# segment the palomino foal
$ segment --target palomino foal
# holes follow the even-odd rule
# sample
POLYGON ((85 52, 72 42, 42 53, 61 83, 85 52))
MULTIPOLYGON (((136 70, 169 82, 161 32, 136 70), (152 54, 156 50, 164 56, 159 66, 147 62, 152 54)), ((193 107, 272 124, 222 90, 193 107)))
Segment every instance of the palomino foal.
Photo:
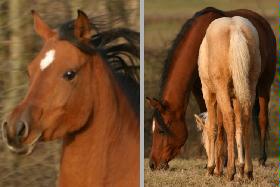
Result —
POLYGON ((9 148, 16 153, 29 154, 39 140, 46 141, 63 138, 63 146, 59 178, 59 186, 68 187, 116 186, 129 187, 139 186, 139 119, 137 109, 132 103, 139 103, 139 98, 135 98, 140 86, 126 75, 117 73, 113 70, 101 49, 96 49, 91 44, 92 26, 88 18, 82 11, 78 11, 78 18, 64 27, 70 31, 65 36, 61 30, 57 31, 49 28, 37 14, 33 11, 35 30, 44 40, 44 46, 37 56, 28 67, 30 78, 30 84, 27 94, 23 100, 12 112, 8 118, 3 124, 3 137, 9 148), (67 38, 70 32, 72 37, 67 38))
POLYGON ((217 102, 218 106, 222 114, 223 124, 227 135, 228 151, 227 176, 229 180, 233 180, 235 172, 234 137, 236 137, 239 164, 242 172, 245 164, 245 172, 249 178, 253 179, 253 169, 250 151, 250 134, 252 122, 252 107, 255 101, 256 87, 261 68, 258 32, 249 20, 238 16, 230 18, 220 18, 215 20, 210 24, 200 47, 198 63, 199 69, 199 74, 202 84, 202 90, 208 113, 208 126, 207 133, 209 141, 208 169, 208 173, 212 175, 215 167, 214 163, 215 153, 215 128, 216 116, 215 103, 217 102), (245 163, 243 156, 243 140, 245 148, 245 163))

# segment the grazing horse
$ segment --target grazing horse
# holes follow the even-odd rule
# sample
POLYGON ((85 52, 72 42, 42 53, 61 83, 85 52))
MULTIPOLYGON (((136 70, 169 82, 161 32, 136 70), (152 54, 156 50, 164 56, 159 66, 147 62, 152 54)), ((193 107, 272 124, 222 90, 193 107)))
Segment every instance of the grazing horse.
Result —
POLYGON ((46 141, 63 138, 63 145, 58 186, 75 186, 79 187, 90 186, 139 186, 139 85, 132 77, 123 73, 124 62, 120 56, 122 53, 131 54, 137 50, 128 48, 133 45, 117 44, 110 47, 105 44, 121 37, 131 42, 135 41, 131 35, 139 37, 139 33, 127 35, 128 29, 122 35, 119 29, 111 33, 109 31, 92 36, 94 32, 92 25, 84 12, 78 10, 78 17, 73 21, 62 25, 59 30, 52 30, 33 10, 34 25, 36 33, 44 39, 44 45, 40 52, 28 67, 29 78, 30 82, 28 91, 25 97, 21 102, 11 113, 2 126, 4 141, 13 152, 24 154, 30 154, 39 140, 46 141), (117 62, 119 66, 115 67, 117 62))
MULTIPOLYGON (((259 160, 260 164, 264 164, 267 158, 265 148, 266 134, 268 131, 268 104, 270 96, 270 89, 275 75, 277 54, 276 51, 276 40, 272 29, 267 21, 260 15, 252 11, 243 9, 230 11, 223 11, 209 7, 198 12, 184 24, 181 30, 174 41, 172 46, 168 53, 165 63, 161 81, 160 99, 151 98, 147 98, 149 105, 154 108, 153 125, 153 141, 150 156, 150 161, 149 165, 152 170, 157 169, 164 169, 168 168, 168 162, 174 158, 180 151, 180 149, 186 142, 188 135, 187 125, 185 121, 185 112, 188 105, 190 95, 192 91, 202 112, 206 112, 206 109, 201 90, 201 83, 198 74, 198 68, 197 64, 198 58, 199 48, 203 38, 210 23, 214 20, 221 17, 226 17, 241 16, 249 20, 258 31, 260 42, 261 64, 261 74, 258 82, 256 94, 257 96, 255 104, 258 118, 258 122, 260 133, 260 156, 259 160)), ((221 136, 218 133, 217 141, 222 142, 221 136)), ((222 119, 218 118, 217 123, 222 124, 222 119)))
POLYGON ((238 154, 238 159, 242 174, 245 166, 245 172, 249 178, 253 177, 253 169, 250 151, 250 139, 252 120, 252 109, 255 101, 256 87, 261 70, 261 62, 259 46, 259 37, 256 29, 249 20, 239 16, 235 16, 231 18, 224 17, 215 20, 210 24, 200 47, 198 62, 199 77, 201 78, 203 97, 206 104, 208 115, 207 121, 208 151, 208 161, 207 165, 209 174, 212 175, 215 167, 215 136, 217 107, 215 105, 217 104, 222 114, 223 122, 223 126, 225 130, 227 139, 228 160, 227 167, 227 173, 229 180, 233 180, 235 172, 235 166, 234 139, 236 139, 238 154), (245 162, 244 164, 243 152, 245 152, 245 162), (245 148, 243 151, 243 141, 245 148))

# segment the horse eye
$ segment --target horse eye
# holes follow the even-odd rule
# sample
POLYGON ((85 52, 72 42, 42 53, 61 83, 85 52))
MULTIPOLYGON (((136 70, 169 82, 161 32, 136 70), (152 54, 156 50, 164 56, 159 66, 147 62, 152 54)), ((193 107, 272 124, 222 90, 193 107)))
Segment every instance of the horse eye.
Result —
POLYGON ((65 72, 63 76, 63 78, 69 81, 75 78, 76 74, 76 72, 71 70, 66 72, 65 72))

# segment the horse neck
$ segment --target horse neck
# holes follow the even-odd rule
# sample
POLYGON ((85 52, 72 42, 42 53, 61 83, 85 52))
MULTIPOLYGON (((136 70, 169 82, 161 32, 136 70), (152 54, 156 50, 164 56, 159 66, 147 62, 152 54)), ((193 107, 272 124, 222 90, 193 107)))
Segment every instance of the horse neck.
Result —
POLYGON ((211 12, 198 17, 193 21, 192 25, 189 29, 185 34, 181 41, 177 46, 173 55, 172 64, 170 67, 167 80, 164 86, 162 93, 162 100, 168 101, 169 106, 173 108, 176 111, 180 111, 184 112, 187 106, 191 90, 192 90, 194 81, 198 78, 198 68, 197 64, 200 45, 205 34, 208 26, 211 22, 220 16, 216 13, 211 12))
POLYGON ((109 67, 103 61, 99 55, 93 58, 93 81, 94 109, 93 113, 86 125, 86 129, 78 133, 73 137, 67 137, 64 142, 63 154, 61 166, 61 182, 73 185, 75 184, 85 186, 96 186, 114 184, 118 181, 120 186, 122 181, 126 183, 140 182, 135 177, 139 171, 139 122, 138 118, 132 109, 124 94, 115 80, 109 67), (81 172, 84 174, 76 175, 81 172))

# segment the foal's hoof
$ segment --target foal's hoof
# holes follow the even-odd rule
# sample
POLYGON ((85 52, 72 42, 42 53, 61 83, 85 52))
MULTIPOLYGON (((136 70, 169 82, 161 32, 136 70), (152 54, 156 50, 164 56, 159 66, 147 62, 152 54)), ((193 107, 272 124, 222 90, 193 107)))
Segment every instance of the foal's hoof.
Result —
POLYGON ((242 179, 244 176, 244 168, 245 164, 240 164, 237 166, 238 172, 238 173, 242 179))
POLYGON ((227 178, 230 182, 231 181, 234 179, 234 174, 233 173, 231 174, 227 174, 227 178))
POLYGON ((214 172, 215 166, 210 166, 212 167, 207 167, 208 172, 209 173, 207 174, 212 176, 214 172))
POLYGON ((228 180, 231 181, 234 179, 234 176, 236 172, 235 167, 233 169, 229 170, 228 169, 227 176, 228 180))
POLYGON ((214 175, 218 177, 220 177, 224 174, 223 173, 222 171, 218 171, 214 172, 214 175))
POLYGON ((254 179, 253 176, 253 171, 250 171, 246 172, 246 175, 249 180, 253 180, 254 179))

